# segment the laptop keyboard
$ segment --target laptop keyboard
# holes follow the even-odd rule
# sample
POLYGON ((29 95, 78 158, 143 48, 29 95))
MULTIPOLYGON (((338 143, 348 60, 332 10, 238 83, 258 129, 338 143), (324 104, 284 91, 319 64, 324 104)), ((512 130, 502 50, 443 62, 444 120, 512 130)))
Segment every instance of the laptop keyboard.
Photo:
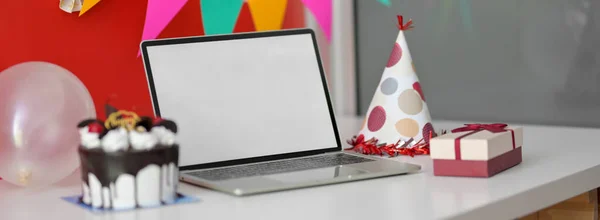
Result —
POLYGON ((282 173, 329 167, 373 161, 375 160, 346 154, 330 154, 328 155, 317 156, 311 157, 294 159, 277 161, 238 166, 221 168, 192 172, 187 174, 208 180, 215 181, 219 181, 239 178, 282 173))

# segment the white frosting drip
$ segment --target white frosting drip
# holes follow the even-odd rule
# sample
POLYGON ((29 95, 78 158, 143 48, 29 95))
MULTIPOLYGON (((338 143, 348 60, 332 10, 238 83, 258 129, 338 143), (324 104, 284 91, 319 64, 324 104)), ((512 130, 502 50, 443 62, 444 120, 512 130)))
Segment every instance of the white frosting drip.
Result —
POLYGON ((160 166, 153 164, 148 165, 139 171, 136 176, 130 174, 124 173, 120 175, 115 182, 111 182, 108 187, 103 187, 94 174, 88 172, 89 186, 83 183, 83 202, 95 208, 110 208, 118 210, 136 208, 136 203, 142 207, 152 207, 161 205, 161 201, 167 203, 172 203, 177 199, 178 173, 178 169, 176 163, 170 163, 160 166))
POLYGON ((158 142, 158 138, 151 133, 147 132, 130 131, 129 136, 129 140, 131 144, 131 147, 137 150, 147 150, 152 148, 156 146, 158 142))
POLYGON ((111 183, 111 188, 113 203, 113 209, 124 209, 135 208, 136 204, 135 195, 135 177, 132 175, 124 173, 126 174, 122 174, 117 178, 116 183, 111 183))
POLYGON ((81 138, 81 140, 80 144, 85 148, 90 149, 97 148, 101 146, 101 141, 99 137, 100 133, 92 133, 88 131, 88 127, 86 126, 84 127, 79 129, 79 133, 81 138))
POLYGON ((102 203, 104 208, 110 208, 111 206, 111 198, 110 191, 108 187, 102 187, 102 203))
POLYGON ((85 204, 90 205, 91 205, 91 200, 90 189, 86 183, 84 182, 82 182, 82 200, 85 204))
POLYGON ((161 196, 160 192, 161 182, 161 170, 159 166, 155 164, 150 164, 138 172, 136 177, 137 181, 137 199, 138 205, 142 207, 146 207, 159 206, 161 203, 161 196))
POLYGON ((113 130, 110 130, 102 139, 102 146, 104 150, 108 152, 112 152, 121 150, 125 150, 127 149, 129 145, 128 134, 126 129, 121 127, 113 130))
POLYGON ((175 144, 175 133, 174 133, 162 126, 156 126, 151 129, 151 133, 157 137, 158 138, 158 142, 163 145, 170 146, 174 144, 175 144))
POLYGON ((100 182, 97 177, 93 174, 92 173, 88 173, 88 180, 89 184, 92 207, 97 208, 103 207, 102 206, 102 201, 103 203, 102 196, 102 187, 100 182))
POLYGON ((166 203, 172 203, 175 201, 178 181, 178 170, 174 163, 169 163, 168 165, 166 164, 162 165, 161 169, 161 173, 162 195, 162 201, 166 203))

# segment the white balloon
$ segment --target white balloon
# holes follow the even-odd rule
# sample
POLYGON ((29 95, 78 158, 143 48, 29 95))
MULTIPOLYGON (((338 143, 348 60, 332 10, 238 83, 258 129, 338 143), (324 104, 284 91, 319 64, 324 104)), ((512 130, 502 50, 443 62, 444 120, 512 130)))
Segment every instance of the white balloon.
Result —
POLYGON ((46 62, 25 62, 8 68, 0 73, 0 138, 0 177, 9 182, 20 186, 37 187, 52 184, 62 179, 73 172, 79 165, 77 150, 80 140, 76 125, 82 120, 96 117, 95 108, 91 96, 86 88, 78 78, 65 68, 46 62))

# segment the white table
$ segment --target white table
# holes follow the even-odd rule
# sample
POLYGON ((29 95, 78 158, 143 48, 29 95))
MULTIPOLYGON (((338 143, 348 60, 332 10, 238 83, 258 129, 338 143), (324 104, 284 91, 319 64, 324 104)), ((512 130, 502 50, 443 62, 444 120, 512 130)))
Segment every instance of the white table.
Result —
MULTIPOLYGON (((0 219, 60 219, 64 220, 97 219, 146 219, 150 220, 159 219, 265 219, 284 220, 342 219, 347 220, 358 219, 509 219, 522 216, 600 186, 600 145, 596 142, 600 136, 600 129, 535 126, 525 125, 522 163, 489 179, 444 177, 432 176, 432 161, 426 156, 395 158, 398 160, 422 165, 422 172, 414 174, 259 195, 240 198, 181 183, 180 192, 202 198, 201 202, 167 207, 102 215, 94 214, 59 199, 59 197, 78 194, 80 190, 77 173, 57 184, 46 189, 32 192, 17 189, 4 181, 0 181, 0 219)), ((340 120, 339 126, 345 140, 358 130, 361 119, 352 118, 340 120)), ((437 128, 457 128, 461 123, 445 122, 435 122, 437 128)))

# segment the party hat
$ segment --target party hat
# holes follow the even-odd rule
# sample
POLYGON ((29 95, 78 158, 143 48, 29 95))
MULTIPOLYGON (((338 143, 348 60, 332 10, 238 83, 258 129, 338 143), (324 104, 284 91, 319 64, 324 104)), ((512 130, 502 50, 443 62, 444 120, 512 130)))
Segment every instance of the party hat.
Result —
POLYGON ((407 141, 411 139, 415 142, 423 139, 427 144, 430 137, 435 136, 430 115, 414 66, 407 44, 404 34, 404 31, 412 28, 412 19, 404 25, 402 16, 398 16, 398 23, 399 32, 381 79, 367 112, 367 116, 364 121, 360 132, 366 140, 373 138, 377 139, 379 143, 397 143, 400 141, 407 141))

